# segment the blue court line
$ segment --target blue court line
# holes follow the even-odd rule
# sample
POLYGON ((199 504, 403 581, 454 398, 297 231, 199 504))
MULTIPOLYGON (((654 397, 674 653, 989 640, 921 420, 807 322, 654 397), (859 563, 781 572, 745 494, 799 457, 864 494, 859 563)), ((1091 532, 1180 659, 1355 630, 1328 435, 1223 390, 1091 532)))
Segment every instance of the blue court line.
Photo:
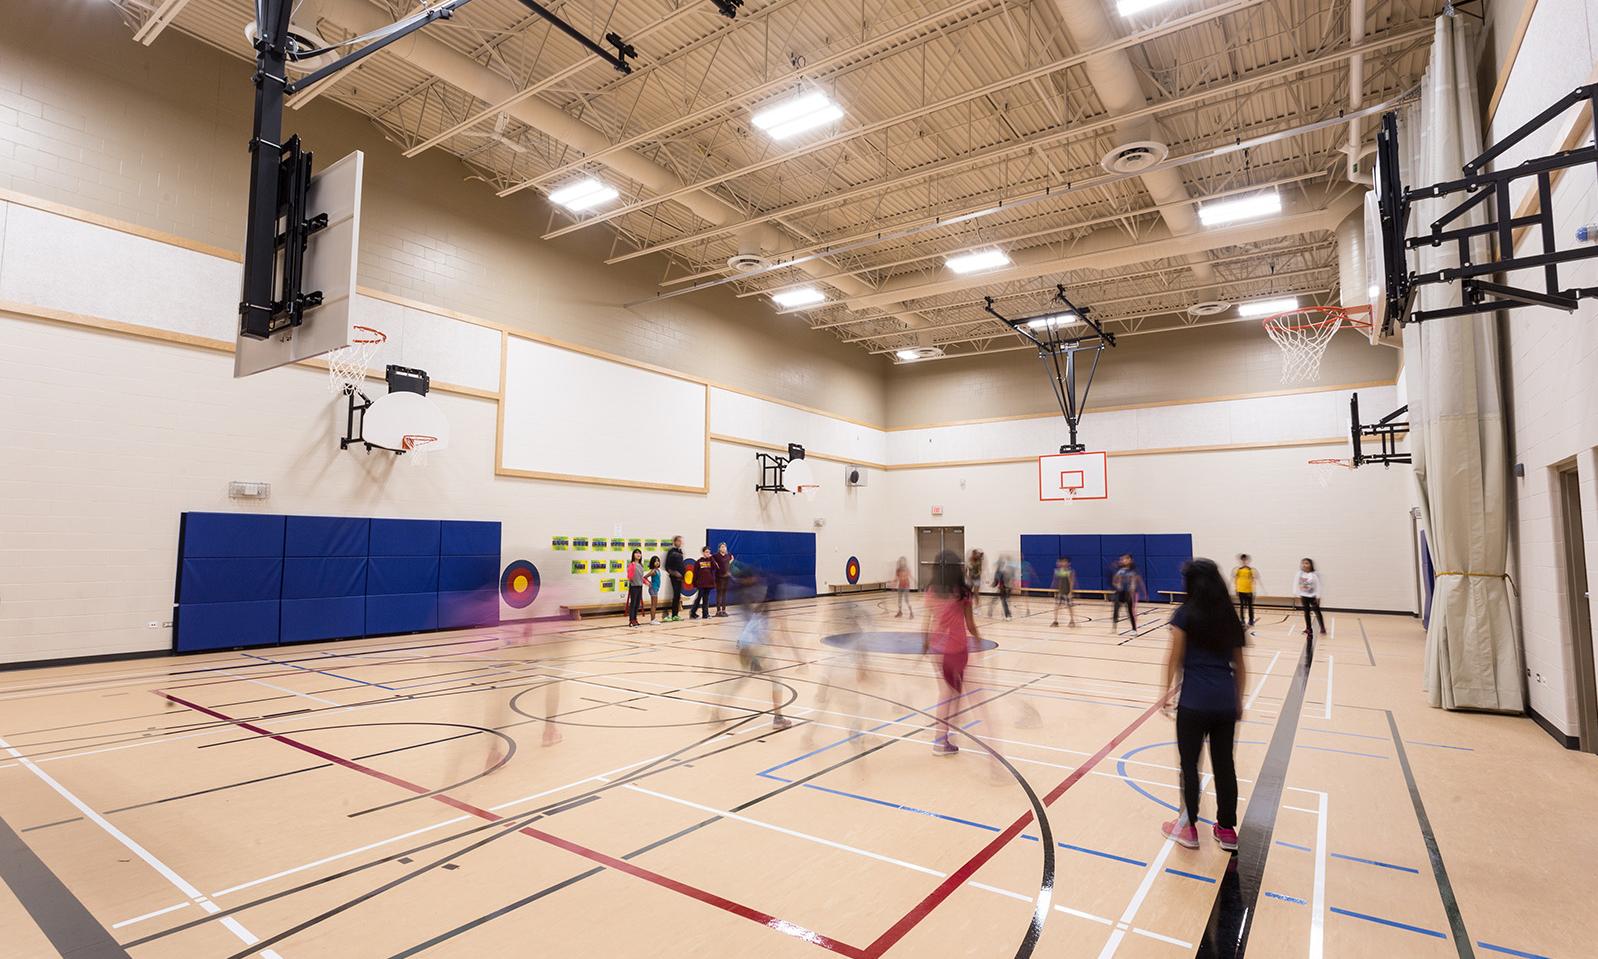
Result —
POLYGON ((1366 753, 1328 747, 1310 745, 1299 743, 1295 748, 1329 752, 1385 760, 1391 759, 1393 757, 1383 755, 1366 753))
POLYGON ((1549 959, 1549 957, 1534 953, 1519 950, 1508 947, 1491 944, 1484 941, 1478 940, 1476 945, 1484 949, 1526 959, 1549 959))
POLYGON ((248 653, 240 653, 244 656, 274 665, 285 666, 304 671, 311 672, 353 683, 398 692, 395 687, 366 681, 322 670, 301 666, 296 663, 276 660, 248 653))
POLYGON ((1217 881, 1210 877, 1171 868, 1167 868, 1164 872, 1177 876, 1200 881, 1207 883, 1213 884, 1217 881))
POLYGON ((1330 911, 1337 914, 1405 930, 1441 939, 1448 938, 1444 933, 1403 922, 1391 920, 1333 906, 1330 906, 1330 911))
POLYGON ((1303 899, 1274 892, 1267 891, 1263 894, 1268 898, 1300 905, 1307 905, 1307 901, 1303 899))
POLYGON ((1312 847, 1277 839, 1274 844, 1306 852, 1313 852, 1312 847))
POLYGON ((1340 853, 1333 852, 1327 854, 1332 858, 1365 864, 1418 875, 1420 870, 1414 868, 1340 853))

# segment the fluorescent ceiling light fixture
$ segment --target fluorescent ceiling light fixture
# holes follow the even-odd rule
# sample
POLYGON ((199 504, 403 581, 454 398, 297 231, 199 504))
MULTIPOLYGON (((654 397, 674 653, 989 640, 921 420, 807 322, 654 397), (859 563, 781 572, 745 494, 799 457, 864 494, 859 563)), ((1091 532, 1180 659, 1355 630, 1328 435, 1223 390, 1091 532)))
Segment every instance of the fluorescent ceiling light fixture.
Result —
POLYGON ((826 295, 817 288, 808 286, 773 294, 772 299, 779 307, 790 308, 804 307, 826 301, 826 295))
POLYGON ((1117 7, 1118 12, 1123 16, 1131 16, 1171 1, 1169 0, 1119 0, 1117 7))
POLYGON ((1042 317, 1030 320, 1026 324, 1030 329, 1037 330, 1054 329, 1078 325, 1081 321, 1080 315, 1068 312, 1060 314, 1042 317))
POLYGON ((946 258, 945 265, 954 272, 963 274, 993 269, 1010 264, 1011 260, 1004 251, 995 248, 962 254, 946 258))
POLYGON ((617 198, 619 194, 617 190, 593 178, 586 178, 553 191, 548 195, 551 201, 573 211, 582 211, 617 198))
POLYGON ((896 351, 896 357, 902 361, 913 361, 919 358, 919 354, 916 350, 906 349, 896 351))
POLYGON ((780 140, 837 120, 844 116, 844 111, 821 91, 813 91, 778 103, 753 114, 751 120, 752 124, 773 139, 780 140))
POLYGON ((1203 225, 1212 226, 1271 215, 1282 212, 1280 193, 1273 191, 1200 205, 1198 215, 1203 225))
POLYGON ((1244 317, 1252 317, 1278 314, 1297 309, 1301 303, 1298 297, 1289 297, 1280 299, 1257 301, 1240 304, 1238 308, 1238 315, 1244 317))

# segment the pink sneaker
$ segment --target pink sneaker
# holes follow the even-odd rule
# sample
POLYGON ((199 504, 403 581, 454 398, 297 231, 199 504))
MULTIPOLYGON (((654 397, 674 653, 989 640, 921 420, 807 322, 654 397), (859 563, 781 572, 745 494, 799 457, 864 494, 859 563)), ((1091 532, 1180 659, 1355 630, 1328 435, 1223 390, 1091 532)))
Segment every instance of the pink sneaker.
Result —
POLYGON ((1191 824, 1182 824, 1174 820, 1163 823, 1161 827, 1162 834, 1173 841, 1189 849, 1198 849, 1200 845, 1196 827, 1191 824))
POLYGON ((1214 829, 1214 838, 1223 850, 1234 851, 1238 850, 1238 838, 1236 829, 1217 826, 1214 829))

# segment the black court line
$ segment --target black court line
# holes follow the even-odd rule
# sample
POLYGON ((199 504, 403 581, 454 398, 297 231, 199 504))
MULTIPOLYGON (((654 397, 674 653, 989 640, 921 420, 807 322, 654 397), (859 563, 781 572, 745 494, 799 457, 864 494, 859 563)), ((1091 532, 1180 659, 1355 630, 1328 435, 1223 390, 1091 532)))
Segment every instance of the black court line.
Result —
POLYGON ((1460 959, 1474 959, 1474 952, 1434 834, 1427 816, 1392 710, 1384 710, 1397 755, 1409 792, 1418 824, 1428 852, 1428 856, 1442 903, 1449 920, 1451 934, 1460 959))
POLYGON ((1367 654, 1369 665, 1374 666, 1376 665, 1373 651, 1364 626, 1362 618, 1357 617, 1356 621, 1359 626, 1364 644, 1367 654))
POLYGON ((1261 769, 1255 780, 1239 831, 1239 850, 1236 857, 1238 883, 1235 897, 1217 895, 1206 934, 1200 943, 1199 956, 1244 957, 1261 890, 1263 876, 1285 784, 1285 779, 1294 744, 1308 676, 1313 660, 1313 646, 1307 643, 1278 716, 1261 769))
POLYGON ((0 818, 0 877, 58 953, 73 959, 129 959, 129 955, 58 878, 4 820, 0 818))

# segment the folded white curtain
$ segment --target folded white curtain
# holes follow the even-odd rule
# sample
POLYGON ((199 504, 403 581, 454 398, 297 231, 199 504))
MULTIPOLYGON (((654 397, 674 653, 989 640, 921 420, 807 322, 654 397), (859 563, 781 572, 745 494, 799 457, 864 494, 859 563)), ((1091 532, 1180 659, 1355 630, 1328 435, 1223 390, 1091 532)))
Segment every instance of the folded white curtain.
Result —
MULTIPOLYGON (((1512 619, 1506 572, 1508 525, 1508 468, 1496 313, 1431 320, 1404 328, 1403 342, 1410 395, 1411 444, 1423 522, 1430 535, 1437 578, 1424 662, 1424 687, 1432 705, 1446 708, 1520 712, 1524 707, 1521 650, 1512 619)), ((1408 153, 1419 161, 1403 173, 1410 186, 1459 178, 1462 164, 1482 151, 1478 98, 1470 58, 1475 30, 1467 17, 1440 16, 1422 89, 1417 137, 1408 153)), ((1425 310, 1462 304, 1459 283, 1422 286, 1418 306, 1425 310)), ((1459 264, 1456 244, 1419 249, 1419 269, 1425 273, 1459 264)), ((1455 198, 1417 201, 1412 221, 1423 228, 1459 201, 1455 198)))

